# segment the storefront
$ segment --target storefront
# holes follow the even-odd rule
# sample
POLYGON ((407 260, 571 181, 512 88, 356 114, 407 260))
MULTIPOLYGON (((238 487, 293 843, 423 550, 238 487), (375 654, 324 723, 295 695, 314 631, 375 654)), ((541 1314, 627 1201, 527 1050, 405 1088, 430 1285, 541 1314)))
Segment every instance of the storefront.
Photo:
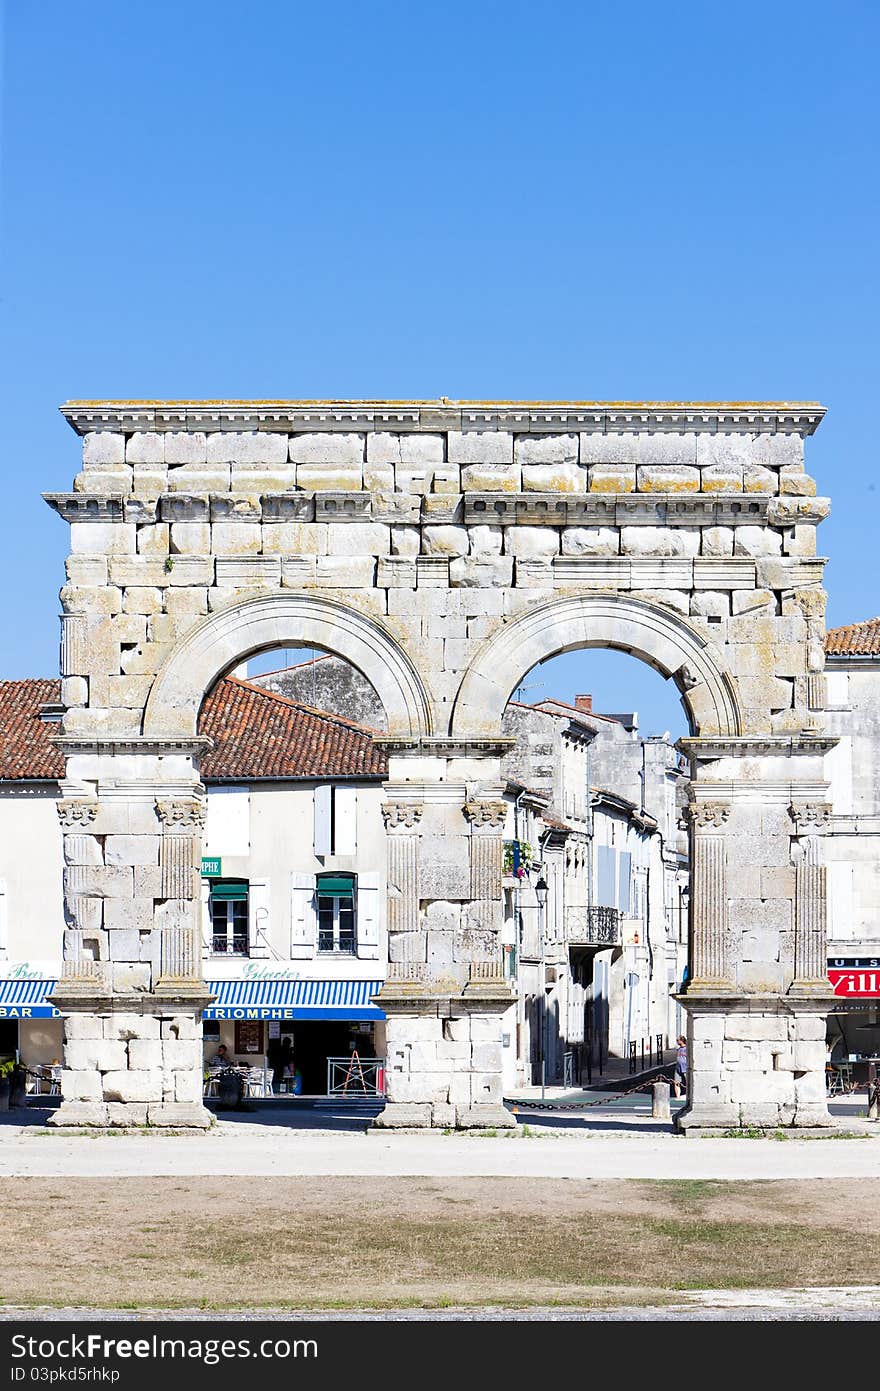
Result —
MULTIPOLYGON (((206 1066, 217 1056, 221 1044, 234 1064, 263 1070, 269 1090, 282 1095, 298 1094, 321 1097, 333 1089, 335 1075, 346 1066, 333 1060, 350 1060, 355 1053, 360 1063, 384 1057, 384 1012, 372 1003, 372 997, 380 990, 382 981, 330 980, 241 979, 206 982, 215 999, 204 1012, 204 1051, 206 1066)), ((352 1079, 352 1094, 358 1089, 357 1068, 352 1079)))
POLYGON ((827 1019, 826 1041, 829 1051, 829 1063, 837 1070, 841 1070, 847 1083, 857 1086, 866 1085, 869 1065, 873 1063, 880 1065, 880 957, 829 958, 828 975, 837 1003, 827 1019))
POLYGON ((17 976, 13 978, 0 979, 0 1061, 19 1059, 32 1069, 59 1064, 62 1056, 63 1032, 60 1014, 48 1001, 57 984, 57 979, 26 976, 17 976))

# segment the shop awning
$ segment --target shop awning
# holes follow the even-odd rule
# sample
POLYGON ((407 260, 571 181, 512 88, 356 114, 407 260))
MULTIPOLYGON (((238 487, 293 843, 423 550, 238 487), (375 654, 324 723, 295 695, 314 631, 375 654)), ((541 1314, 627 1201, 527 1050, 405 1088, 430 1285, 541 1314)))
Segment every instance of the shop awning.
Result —
POLYGON ((334 876, 326 875, 318 878, 316 883, 317 895, 321 897, 352 896, 354 891, 354 881, 353 876, 345 875, 334 876))
POLYGON ((243 1020, 279 1020, 376 1021, 386 1017, 383 1011, 371 1003, 371 997, 381 989, 382 981, 240 981, 207 981, 207 987, 216 997, 214 1003, 204 1010, 204 1019, 243 1020))
POLYGON ((46 1001, 57 986, 57 981, 53 979, 20 979, 0 979, 0 1019, 14 1019, 23 1020, 53 1018, 59 1017, 59 1011, 46 1001))

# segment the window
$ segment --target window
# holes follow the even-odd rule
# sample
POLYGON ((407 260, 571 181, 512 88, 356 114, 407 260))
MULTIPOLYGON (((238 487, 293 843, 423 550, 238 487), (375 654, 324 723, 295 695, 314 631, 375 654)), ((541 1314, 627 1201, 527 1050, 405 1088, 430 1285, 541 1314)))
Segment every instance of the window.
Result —
POLYGON ((357 850, 357 789, 348 785, 322 784, 314 789, 314 852, 317 857, 332 855, 354 855, 357 850))
POLYGON ((212 934, 212 951, 214 955, 247 955, 249 934, 248 895, 248 882, 241 880, 212 880, 209 903, 212 934))
POLYGON ((354 877, 347 875, 323 875, 317 881, 318 923, 318 952, 354 954, 356 948, 355 925, 355 890, 354 877))

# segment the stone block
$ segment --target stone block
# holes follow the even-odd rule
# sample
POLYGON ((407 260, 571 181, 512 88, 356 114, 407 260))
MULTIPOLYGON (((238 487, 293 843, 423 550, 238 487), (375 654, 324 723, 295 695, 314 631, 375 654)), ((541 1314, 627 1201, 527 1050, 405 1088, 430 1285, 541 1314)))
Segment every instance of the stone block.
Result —
POLYGON ((732 556, 734 547, 734 529, 730 527, 707 527, 702 530, 702 555, 707 556, 732 556))
POLYGON ((542 492, 572 494, 582 494, 586 491, 587 479, 587 470, 574 463, 561 463, 553 465, 548 464, 522 465, 522 487, 524 492, 542 492))
POLYGON ((98 866, 103 863, 103 855, 101 843, 94 835, 75 833, 63 837, 63 848, 64 864, 69 865, 98 866))
POLYGON ((389 1102, 430 1104, 436 1102, 446 1102, 448 1093, 448 1085, 444 1074, 424 1074, 420 1076, 404 1075, 392 1069, 386 1073, 386 1097, 389 1102))
POLYGON ((821 1070, 808 1073, 801 1077, 795 1077, 794 1083, 795 1097, 798 1104, 805 1103, 815 1103, 824 1105, 826 1101, 826 1088, 824 1054, 823 1048, 823 1059, 821 1070))
POLYGON ((420 528, 415 525, 405 525, 401 526, 390 526, 390 539, 391 555, 408 558, 412 558, 419 554, 421 542, 420 528))
POLYGON ((372 522, 329 523, 326 528, 327 542, 327 550, 330 555, 343 556, 371 556, 388 555, 390 551, 390 529, 388 525, 372 522))
POLYGON ((121 993, 132 991, 136 992, 145 991, 150 988, 151 976, 151 968, 149 964, 135 963, 113 963, 111 970, 111 982, 113 990, 121 993))
POLYGON ((191 431, 169 431, 164 434, 164 462, 169 465, 198 465, 207 463, 207 438, 205 432, 191 431))
POLYGON ((82 459, 84 465, 121 464, 125 459, 125 436, 120 433, 109 431, 88 432, 83 438, 82 459))
POLYGON ((619 552, 620 536, 617 528, 597 527, 567 527, 562 531, 561 542, 561 554, 566 555, 614 555, 619 552))
MULTIPOLYGON (((345 466, 362 465, 365 453, 365 435, 357 432, 337 432, 294 433, 289 440, 289 457, 292 462, 305 465, 325 465, 332 464, 345 466)), ((309 486, 299 479, 299 486, 309 486)))
POLYGON ((129 1067, 134 1070, 148 1070, 161 1068, 163 1060, 163 1045, 159 1039, 132 1039, 128 1045, 129 1067))
POLYGON ((731 611, 731 601, 730 596, 727 592, 705 590, 693 593, 690 599, 690 613, 695 616, 728 618, 731 611))
POLYGON ((98 1070, 102 1072, 127 1068, 127 1046, 123 1041, 79 1039, 69 1039, 64 1045, 64 1061, 67 1068, 74 1071, 98 1070))
POLYGON ((201 1041, 197 1039, 185 1039, 163 1038, 161 1045, 162 1051, 163 1064, 166 1069, 175 1070, 183 1068, 201 1068, 201 1041))
POLYGON ((538 465, 577 464, 579 460, 579 441, 576 433, 562 434, 532 435, 516 435, 514 443, 514 460, 521 465, 538 465))
POLYGON ((724 1022, 724 1038, 746 1041, 787 1042, 786 1020, 783 1016, 742 1014, 733 1014, 728 1016, 724 1022))
POLYGON ((67 896, 84 896, 102 898, 131 898, 133 885, 132 871, 130 867, 116 866, 68 866, 63 870, 64 889, 67 896))
POLYGON ((554 528, 535 526, 511 527, 505 529, 505 553, 518 558, 540 558, 559 554, 560 540, 559 531, 554 528))
POLYGON ((324 491, 341 492, 361 491, 363 487, 363 474, 360 467, 352 465, 315 464, 306 465, 302 464, 297 466, 297 480, 298 488, 307 492, 320 492, 324 491))
MULTIPOLYGON (((483 1015, 475 1013, 470 1016, 470 1038, 475 1043, 494 1043, 500 1045, 501 1029, 501 1018, 497 1015, 483 1015)), ((475 1062, 474 1067, 480 1066, 475 1062)))
POLYGON ((637 434, 638 465, 666 469, 686 469, 696 466, 696 435, 692 433, 655 432, 637 434))
POLYGON ((140 932, 134 929, 115 929, 108 932, 110 960, 117 962, 136 962, 141 958, 140 946, 140 932))
POLYGON ((448 431, 448 458, 450 463, 464 465, 499 464, 513 464, 513 437, 511 433, 503 431, 472 431, 466 432, 448 431))
POLYGON ((262 547, 262 528, 258 522, 219 522, 212 525, 212 548, 215 556, 237 556, 249 554, 259 554, 262 547))
POLYGON ((65 1100, 60 1108, 49 1116, 48 1124, 53 1127, 78 1127, 103 1126, 108 1123, 107 1107, 104 1103, 65 1100))
POLYGON ((453 1073, 449 1079, 448 1092, 449 1103, 461 1106, 462 1105, 469 1107, 472 1099, 471 1088, 471 1075, 468 1071, 461 1073, 453 1073))
POLYGON ((147 1123, 148 1108, 146 1104, 129 1102, 124 1103, 111 1101, 106 1105, 107 1125, 114 1128, 139 1127, 145 1127, 147 1123))
MULTIPOLYGON (((392 1103, 387 1105, 374 1119, 372 1123, 373 1127, 379 1129, 399 1129, 426 1128, 431 1127, 433 1104, 408 1104, 392 1103)), ((437 1105, 444 1104, 438 1101, 437 1105)))
POLYGON ((701 481, 701 490, 706 493, 717 492, 722 493, 743 492, 743 467, 729 464, 717 464, 700 469, 701 481))
POLYGON ((372 556, 360 557, 334 556, 326 556, 318 555, 316 562, 316 584, 332 588, 345 588, 356 589, 372 587, 374 579, 376 562, 372 556))
POLYGON ((450 562, 449 579, 452 586, 471 586, 492 588, 511 586, 513 574, 513 557, 501 556, 493 558, 469 556, 455 559, 450 562))
POLYGON ((503 1099, 502 1082, 500 1072, 493 1071, 488 1073, 481 1073, 475 1072, 471 1074, 471 1101, 473 1107, 500 1105, 503 1099))
POLYGON ((134 1040, 154 1040, 159 1038, 159 1020, 153 1015, 130 1012, 116 1012, 104 1018, 104 1037, 107 1039, 127 1041, 134 1040))
POLYGON ((169 549, 170 539, 170 529, 168 523, 157 523, 145 525, 138 525, 136 535, 137 554, 164 559, 169 549))
POLYGON ((826 1061, 826 1052, 824 1039, 796 1041, 793 1046, 793 1062, 795 1071, 809 1071, 824 1072, 826 1061))
POLYGON ((468 530, 465 526, 449 525, 425 525, 422 529, 422 550, 425 555, 436 556, 457 557, 467 555, 470 547, 470 539, 468 530))
POLYGON ((635 465, 638 460, 638 446, 637 437, 633 434, 615 433, 603 434, 583 432, 580 435, 580 463, 590 465, 635 465))
MULTIPOLYGON (((151 930, 153 925, 153 897, 137 897, 129 899, 109 899, 105 901, 104 916, 104 926, 110 931, 133 931, 137 933, 151 930)), ((131 957, 113 958, 134 960, 139 959, 137 950, 131 957)))
POLYGON ((165 460, 164 443, 164 434, 160 432, 145 431, 135 432, 128 437, 125 452, 126 461, 133 464, 164 464, 165 460))
POLYGON ((804 473, 801 467, 793 467, 787 466, 780 469, 779 480, 779 491, 782 496, 811 497, 815 496, 817 491, 816 480, 804 473))
POLYGON ((450 1129, 456 1126, 456 1109, 451 1103, 439 1102, 433 1104, 431 1111, 431 1124, 433 1128, 439 1128, 450 1129))
POLYGON ((134 555, 136 551, 136 528, 134 523, 93 522, 71 522, 70 527, 70 547, 73 555, 134 555))
POLYGON ((751 434, 738 432, 720 432, 718 433, 699 433, 696 437, 696 462, 699 467, 738 468, 741 481, 743 467, 752 462, 753 450, 753 438, 751 434))
POLYGON ((128 866, 158 864, 159 848, 159 839, 157 835, 111 835, 106 836, 104 846, 105 863, 109 865, 128 866))
POLYGON ((199 1102, 195 1104, 186 1102, 165 1103, 149 1105, 147 1113, 149 1125, 159 1127, 173 1127, 207 1129, 213 1125, 214 1119, 210 1112, 199 1102))
POLYGON ((760 434, 755 437, 752 453, 755 463, 776 470, 789 466, 803 466, 804 454, 804 441, 799 435, 782 433, 775 434, 760 434))
POLYGON ((636 466, 625 464, 598 464, 590 467, 588 478, 588 491, 592 493, 630 493, 636 490, 636 466))
POLYGON ((484 492, 501 493, 520 492, 522 484, 521 471, 519 465, 486 463, 466 466, 461 469, 461 487, 464 492, 484 492))
POLYGON ((216 431, 207 436, 207 463, 285 464, 288 460, 288 437, 286 433, 263 431, 240 432, 234 431, 216 431))
POLYGON ((500 526, 486 525, 479 525, 468 528, 470 551, 472 555, 485 558, 497 556, 501 553, 503 542, 503 530, 500 526))
POLYGON ((478 1016, 464 1016, 452 1017, 442 1021, 443 1029, 443 1037, 450 1042, 459 1043, 469 1042, 471 1038, 471 1030, 473 1019, 478 1016))
POLYGON ((202 1036, 201 1024, 193 1016, 185 1014, 176 1014, 170 1018, 161 1020, 161 1038, 167 1040, 201 1040, 202 1036))
POLYGON ((645 492, 680 493, 697 492, 700 488, 700 472, 697 468, 664 466, 657 467, 647 466, 639 466, 637 470, 637 490, 645 492))
POLYGON ((768 468, 757 465, 747 465, 743 471, 743 490, 747 493, 754 493, 771 495, 778 493, 778 476, 768 468))
POLYGON ((70 1014, 64 1018, 64 1033, 66 1041, 98 1041, 104 1038, 104 1021, 101 1016, 90 1014, 70 1014))
MULTIPOLYGON (((456 1124, 459 1129, 515 1129, 517 1124, 515 1117, 501 1103, 501 1095, 491 1102, 487 1102, 481 1095, 477 1103, 468 1107, 456 1107, 456 1124)), ((493 1087, 492 1092, 500 1090, 493 1087)))
POLYGON ((699 532, 690 532, 683 528, 671 528, 646 526, 623 526, 620 530, 622 553, 626 555, 651 555, 671 557, 696 555, 699 551, 700 537, 699 532))
POLYGON ((473 1042, 472 1047, 472 1068, 476 1071, 485 1073, 500 1072, 502 1064, 502 1051, 500 1042, 473 1042))
POLYGON ((751 556, 755 557, 782 554, 782 538, 780 534, 765 527, 746 525, 735 528, 734 538, 734 554, 751 556))
POLYGON ((61 1094, 66 1100, 81 1101, 101 1102, 103 1098, 101 1074, 95 1070, 75 1071, 64 1068, 61 1073, 61 1094))
POLYGON ((128 495, 132 492, 133 480, 131 468, 124 464, 90 467, 87 471, 76 475, 74 479, 74 493, 87 493, 91 496, 111 496, 128 495))
POLYGON ((180 1070, 173 1073, 174 1087, 174 1102, 179 1103, 186 1103, 195 1104, 201 1101, 203 1083, 201 1068, 195 1068, 188 1070, 180 1070))
POLYGON ((210 524, 206 522, 171 522, 170 527, 170 550, 172 554, 209 555, 211 550, 211 531, 210 524))

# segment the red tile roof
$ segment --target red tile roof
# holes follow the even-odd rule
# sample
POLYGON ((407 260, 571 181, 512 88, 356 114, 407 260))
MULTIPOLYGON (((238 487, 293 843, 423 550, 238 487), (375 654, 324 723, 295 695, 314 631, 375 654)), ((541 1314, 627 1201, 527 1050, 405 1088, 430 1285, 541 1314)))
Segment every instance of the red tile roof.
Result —
POLYGON ((880 655, 880 616, 865 621, 828 630, 825 640, 825 650, 827 655, 880 655))
POLYGON ((60 731, 58 722, 40 720, 40 708, 46 704, 57 704, 60 700, 60 680, 32 678, 22 680, 0 681, 0 780, 55 780, 64 776, 64 756, 48 741, 60 731))
POLYGON ((387 764, 384 753, 373 745, 369 729, 341 717, 321 712, 283 696, 229 676, 219 682, 203 703, 198 731, 213 738, 216 747, 201 760, 201 774, 206 781, 263 779, 378 778, 385 776, 387 764))
MULTIPOLYGON (((386 775, 386 755, 372 744, 371 730, 341 717, 327 714, 230 676, 219 681, 202 706, 198 731, 214 739, 215 748, 202 759, 201 772, 205 781, 265 779, 380 778, 386 775)), ((58 780, 64 776, 64 756, 49 742, 60 730, 57 722, 40 720, 40 706, 60 702, 60 682, 56 679, 31 679, 0 682, 0 780, 58 780)))

